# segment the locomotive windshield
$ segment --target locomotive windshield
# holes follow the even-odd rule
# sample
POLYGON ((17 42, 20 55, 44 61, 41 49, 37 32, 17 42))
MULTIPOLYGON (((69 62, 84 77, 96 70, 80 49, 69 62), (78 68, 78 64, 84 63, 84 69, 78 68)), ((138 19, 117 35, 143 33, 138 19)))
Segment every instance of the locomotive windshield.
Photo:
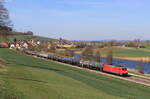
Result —
POLYGON ((127 70, 127 68, 122 68, 122 70, 127 70))

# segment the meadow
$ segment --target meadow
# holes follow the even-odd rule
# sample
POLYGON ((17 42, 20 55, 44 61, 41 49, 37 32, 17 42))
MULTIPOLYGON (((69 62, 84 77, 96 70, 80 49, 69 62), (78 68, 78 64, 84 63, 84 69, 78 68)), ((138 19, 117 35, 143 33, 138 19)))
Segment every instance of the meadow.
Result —
POLYGON ((139 49, 128 49, 126 50, 121 50, 113 51, 114 55, 114 56, 119 57, 150 57, 150 52, 139 49))
POLYGON ((8 49, 0 49, 0 58, 6 61, 6 62, 5 66, 0 68, 0 99, 149 99, 150 95, 149 93, 150 91, 150 87, 145 86, 126 81, 124 81, 114 78, 106 77, 95 73, 89 72, 71 67, 61 64, 59 64, 49 60, 44 60, 25 55, 8 49))
POLYGON ((131 57, 132 58, 137 57, 135 58, 140 57, 138 58, 143 57, 150 57, 150 50, 146 48, 138 48, 124 47, 108 47, 104 48, 96 48, 93 50, 95 54, 97 51, 100 51, 101 55, 105 57, 107 56, 109 51, 112 50, 112 53, 114 57, 123 57, 121 58, 126 57, 131 57))

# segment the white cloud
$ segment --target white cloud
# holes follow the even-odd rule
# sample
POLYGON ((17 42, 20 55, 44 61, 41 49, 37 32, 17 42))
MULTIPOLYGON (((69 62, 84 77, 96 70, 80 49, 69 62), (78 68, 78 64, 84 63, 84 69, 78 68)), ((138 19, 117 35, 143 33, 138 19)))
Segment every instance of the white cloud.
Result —
POLYGON ((0 0, 0 2, 11 2, 15 0, 13 0, 0 0))

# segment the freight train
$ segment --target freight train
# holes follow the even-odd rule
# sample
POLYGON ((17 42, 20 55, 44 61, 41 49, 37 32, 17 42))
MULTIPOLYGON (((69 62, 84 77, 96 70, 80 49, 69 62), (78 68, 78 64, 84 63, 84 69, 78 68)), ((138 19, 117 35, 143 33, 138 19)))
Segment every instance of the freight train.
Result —
POLYGON ((49 54, 39 53, 27 50, 20 50, 23 52, 29 55, 35 56, 48 59, 55 61, 61 62, 63 63, 70 64, 76 66, 78 66, 84 68, 88 68, 93 70, 97 70, 103 72, 105 72, 118 75, 123 76, 128 76, 128 72, 127 67, 122 66, 118 65, 109 65, 105 63, 100 62, 86 61, 82 60, 72 57, 64 57, 51 54, 49 54))

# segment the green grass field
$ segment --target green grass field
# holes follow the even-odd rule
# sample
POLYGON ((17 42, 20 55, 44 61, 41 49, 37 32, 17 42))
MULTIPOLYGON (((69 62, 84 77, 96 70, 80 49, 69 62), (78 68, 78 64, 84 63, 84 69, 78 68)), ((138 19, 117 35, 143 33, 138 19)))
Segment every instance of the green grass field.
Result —
POLYGON ((121 50, 113 51, 114 55, 114 56, 119 57, 150 57, 150 52, 139 49, 129 49, 127 50, 121 50))
POLYGON ((6 38, 2 37, 0 38, 0 42, 3 41, 13 41, 15 37, 17 40, 30 40, 30 39, 44 41, 52 41, 57 39, 48 38, 39 36, 25 35, 12 35, 14 36, 9 36, 6 38))
POLYGON ((43 59, 32 58, 31 56, 27 56, 17 52, 6 49, 0 49, 0 57, 6 61, 7 61, 7 65, 3 68, 0 68, 0 99, 149 99, 150 95, 150 87, 145 86, 113 78, 103 76, 95 73, 87 72, 83 70, 78 69, 67 66, 50 61, 42 60, 43 59))
POLYGON ((147 48, 145 49, 150 49, 150 43, 144 43, 144 46, 147 48))
MULTIPOLYGON (((131 48, 129 49, 123 49, 113 50, 113 56, 116 57, 150 57, 150 50, 140 49, 131 48)), ((108 55, 108 52, 106 51, 101 51, 101 55, 106 56, 108 55)), ((109 48, 108 47, 108 49, 109 49, 109 48)))

